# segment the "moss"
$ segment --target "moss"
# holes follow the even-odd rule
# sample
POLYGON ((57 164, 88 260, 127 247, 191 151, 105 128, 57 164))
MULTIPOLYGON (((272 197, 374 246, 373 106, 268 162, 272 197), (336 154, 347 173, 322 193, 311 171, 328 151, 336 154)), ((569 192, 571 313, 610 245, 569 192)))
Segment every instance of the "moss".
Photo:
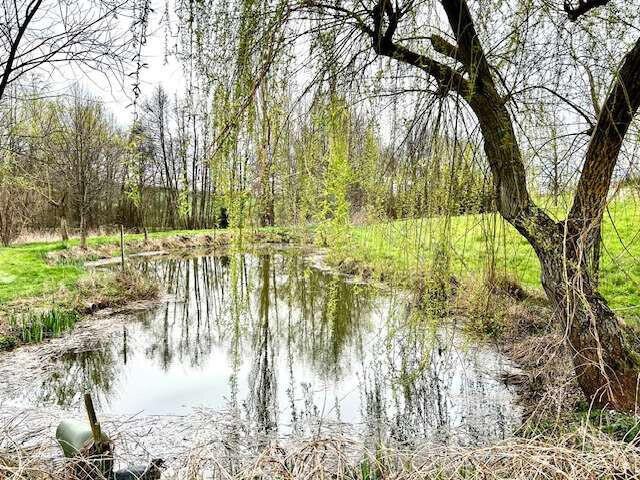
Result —
POLYGON ((627 355, 635 365, 636 367, 640 368, 640 354, 639 354, 633 349, 627 346, 625 346, 625 348, 627 355))

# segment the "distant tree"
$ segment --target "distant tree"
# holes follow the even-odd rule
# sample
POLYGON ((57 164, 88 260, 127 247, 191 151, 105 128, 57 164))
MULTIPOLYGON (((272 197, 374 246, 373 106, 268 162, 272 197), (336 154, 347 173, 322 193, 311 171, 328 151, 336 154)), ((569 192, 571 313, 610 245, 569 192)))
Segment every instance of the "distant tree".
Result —
POLYGON ((16 100, 5 103, 0 109, 0 242, 6 246, 12 243, 19 234, 24 226, 28 223, 34 202, 30 197, 30 183, 27 173, 32 171, 26 151, 27 144, 21 134, 23 128, 26 121, 25 113, 16 100))
POLYGON ((116 140, 115 130, 100 103, 81 91, 76 90, 72 98, 65 102, 60 102, 56 105, 55 132, 48 138, 49 146, 49 167, 56 176, 59 186, 66 194, 70 207, 76 211, 79 219, 81 246, 86 249, 87 225, 87 218, 103 196, 109 186, 107 179, 112 178, 108 171, 121 160, 121 145, 116 140))
POLYGON ((28 187, 24 184, 24 179, 15 171, 12 163, 5 160, 0 160, 0 242, 5 246, 10 245, 20 233, 23 227, 28 221, 30 212, 29 207, 28 187))
POLYGON ((147 232, 145 214, 146 201, 148 196, 146 190, 152 184, 155 173, 155 168, 153 164, 154 146, 149 135, 141 123, 135 121, 128 134, 124 158, 124 177, 123 186, 125 198, 132 204, 135 213, 133 222, 145 235, 146 240, 147 232))

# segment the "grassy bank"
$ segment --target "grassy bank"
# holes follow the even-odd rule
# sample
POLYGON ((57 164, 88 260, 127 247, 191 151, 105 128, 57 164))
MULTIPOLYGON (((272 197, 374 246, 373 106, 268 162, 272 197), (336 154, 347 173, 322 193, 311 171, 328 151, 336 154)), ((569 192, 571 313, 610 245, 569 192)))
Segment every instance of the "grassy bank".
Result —
MULTIPOLYGON (((492 268, 497 274, 510 276, 523 286, 530 289, 540 289, 540 272, 538 260, 529 244, 515 229, 496 214, 455 216, 449 219, 437 218, 405 220, 351 228, 349 239, 331 251, 331 261, 347 270, 351 269, 397 283, 407 284, 434 271, 441 273, 443 266, 434 264, 445 262, 447 270, 458 278, 482 275, 492 268)), ((631 198, 611 202, 604 219, 600 290, 617 312, 625 318, 636 320, 640 313, 640 213, 637 202, 631 198)), ((558 217, 562 217, 561 207, 553 207, 558 217)))
MULTIPOLYGON (((32 243, 0 248, 0 305, 4 305, 20 300, 53 294, 63 288, 76 291, 79 279, 87 273, 84 262, 119 255, 119 235, 90 237, 87 240, 87 250, 80 249, 78 238, 63 242, 32 243)), ((146 243, 142 234, 125 234, 126 253, 132 253, 162 249, 173 250, 187 249, 195 247, 209 247, 226 244, 234 234, 231 230, 176 230, 150 233, 146 243)), ((265 228, 247 235, 247 241, 288 242, 290 235, 284 229, 274 228, 265 228)))
MULTIPOLYGON (((149 280, 133 271, 121 273, 117 270, 87 269, 84 262, 118 256, 121 252, 119 235, 88 237, 86 250, 80 248, 78 239, 62 242, 32 243, 0 248, 0 350, 11 348, 19 344, 53 335, 73 326, 76 322, 59 322, 60 318, 68 319, 77 314, 91 313, 98 308, 117 306, 136 300, 147 299, 157 295, 159 286, 150 284, 149 280)), ((129 234, 125 236, 125 247, 127 254, 154 251, 174 251, 217 248, 228 244, 235 235, 233 231, 196 230, 192 231, 177 230, 153 233, 145 240, 142 234, 129 234)), ((243 235, 248 243, 265 242, 289 242, 291 235, 282 229, 266 228, 243 235)))
MULTIPOLYGON (((159 286, 134 271, 121 272, 117 270, 90 270, 85 267, 84 261, 117 255, 119 251, 119 236, 89 237, 87 250, 79 249, 79 239, 61 242, 32 243, 0 248, 0 350, 12 348, 23 343, 30 343, 54 336, 74 326, 84 314, 91 313, 99 308, 119 306, 132 301, 152 299, 159 293, 159 286)), ((171 237, 188 238, 201 232, 190 232, 176 231, 157 233, 150 237, 156 241, 171 237)), ((144 239, 142 235, 127 235, 125 241, 131 248, 140 250, 144 239)))
MULTIPOLYGON (((78 281, 87 271, 83 264, 84 259, 96 259, 103 256, 109 256, 118 254, 119 235, 90 237, 87 241, 89 250, 83 259, 78 255, 79 239, 73 239, 66 242, 33 243, 0 248, 0 305, 6 304, 19 300, 53 294, 61 288, 72 290, 77 289, 78 281), (56 252, 60 254, 58 261, 52 261, 47 257, 56 252)), ((208 231, 173 231, 149 234, 151 239, 160 239, 181 235, 187 236, 208 233, 208 231)), ((137 244, 143 241, 143 235, 129 234, 124 237, 127 244, 137 244)))
POLYGON ((70 275, 64 279, 69 287, 62 284, 49 294, 24 298, 3 305, 0 309, 0 351, 9 350, 22 344, 36 343, 55 336, 73 328, 83 317, 100 309, 124 306, 132 302, 155 299, 160 291, 160 286, 154 281, 134 270, 102 270, 70 275))
MULTIPOLYGON (((544 438, 511 438, 490 446, 435 445, 416 441, 402 445, 366 442, 356 437, 326 435, 307 438, 274 439, 268 447, 247 439, 219 442, 219 436, 203 443, 201 437, 210 438, 215 429, 210 426, 214 422, 209 418, 195 433, 191 431, 181 432, 181 440, 190 448, 182 448, 165 461, 166 470, 161 477, 177 480, 199 480, 203 478, 215 480, 276 479, 301 480, 382 480, 386 479, 407 480, 423 479, 446 480, 546 480, 553 479, 576 480, 593 479, 630 480, 639 478, 640 450, 624 442, 616 441, 596 430, 584 426, 576 432, 544 438)), ((29 449, 12 446, 21 444, 12 439, 6 443, 12 447, 4 449, 0 441, 0 478, 40 480, 55 478, 78 478, 70 474, 74 462, 54 461, 49 439, 37 439, 38 443, 29 449)), ((129 425, 126 431, 120 432, 115 450, 118 462, 141 464, 136 447, 145 440, 145 432, 131 433, 129 425)), ((0 424, 9 436, 13 430, 0 424)), ((128 420, 128 425, 135 422, 136 418, 128 420)))

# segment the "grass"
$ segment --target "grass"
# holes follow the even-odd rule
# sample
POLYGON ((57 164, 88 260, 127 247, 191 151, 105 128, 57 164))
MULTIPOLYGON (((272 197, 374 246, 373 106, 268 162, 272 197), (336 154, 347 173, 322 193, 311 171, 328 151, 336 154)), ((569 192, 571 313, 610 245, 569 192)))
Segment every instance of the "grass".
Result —
MULTIPOLYGON (((0 305, 21 299, 41 296, 53 293, 63 287, 74 291, 77 287, 78 281, 86 272, 81 262, 73 261, 50 264, 46 261, 46 254, 79 246, 79 239, 73 239, 65 242, 32 243, 0 248, 0 305)), ((87 241, 89 248, 110 245, 117 245, 119 241, 119 235, 90 237, 87 241)), ((148 237, 158 239, 174 236, 183 235, 188 236, 213 232, 209 230, 191 231, 177 230, 176 231, 152 233, 148 237)), ((143 234, 129 234, 125 236, 127 242, 143 240, 143 234)))
MULTIPOLYGON (((167 461, 168 470, 161 476, 178 480, 198 480, 205 477, 214 480, 241 480, 249 478, 301 480, 379 480, 392 478, 399 480, 429 479, 440 480, 528 480, 639 479, 640 451, 627 443, 613 440, 600 432, 583 427, 579 431, 547 438, 512 438, 491 446, 468 447, 462 446, 441 446, 424 443, 397 445, 366 444, 355 438, 330 436, 296 439, 263 447, 232 440, 233 456, 229 452, 229 443, 217 441, 197 442, 200 437, 183 434, 190 448, 183 448, 167 461)), ((11 447, 3 449, 0 441, 0 478, 15 479, 29 479, 72 478, 70 472, 73 465, 82 462, 82 458, 67 462, 51 461, 50 440, 38 438, 28 450, 15 440, 11 429, 1 425, 11 447)), ((117 460, 126 463, 138 460, 131 445, 138 445, 131 439, 140 437, 123 430, 118 437, 125 439, 116 449, 117 460)), ((208 425, 197 429, 200 436, 212 430, 208 425)))
POLYGON ((555 436, 570 434, 586 427, 593 430, 597 430, 609 436, 616 441, 629 443, 637 447, 640 443, 640 418, 632 413, 618 412, 611 410, 590 409, 587 402, 581 402, 579 406, 568 415, 564 416, 562 422, 546 420, 542 421, 527 421, 517 434, 522 437, 529 438, 538 438, 542 437, 551 438, 555 436))
POLYGON ((61 287, 72 288, 83 273, 83 268, 77 265, 48 265, 44 259, 47 252, 64 248, 62 242, 53 244, 35 244, 4 248, 0 248, 0 305, 22 298, 34 297, 53 292, 61 287))
POLYGON ((61 310, 54 308, 44 312, 29 312, 19 317, 13 317, 10 322, 12 328, 19 333, 19 340, 23 343, 31 343, 40 342, 46 338, 58 335, 61 333, 74 327, 79 318, 79 314, 73 310, 61 310))
MULTIPOLYGON (((493 260, 496 273, 514 278, 523 286, 532 289, 540 289, 540 269, 537 257, 528 243, 515 229, 496 214, 478 214, 451 217, 448 231, 444 218, 427 218, 396 221, 352 228, 349 242, 332 251, 332 261, 336 263, 366 265, 366 269, 374 275, 400 283, 407 283, 422 275, 441 270, 432 260, 442 251, 448 252, 448 270, 458 278, 486 273, 493 260)), ((603 246, 601 258, 600 290, 621 317, 637 319, 640 314, 640 204, 632 197, 611 201, 603 223, 603 246)), ((557 217, 562 217, 561 208, 554 208, 557 217)))
MULTIPOLYGON (((83 266, 84 260, 92 260, 91 255, 95 255, 94 259, 101 256, 118 256, 119 235, 106 235, 87 238, 88 253, 89 257, 77 258, 71 253, 79 247, 79 239, 72 239, 67 242, 52 242, 30 243, 0 248, 0 307, 14 302, 36 297, 41 297, 54 294, 62 289, 77 293, 80 279, 86 275, 87 271, 83 266), (59 261, 47 262, 47 255, 53 253, 69 253, 68 260, 61 255, 59 261)), ((192 238, 196 236, 231 234, 230 230, 219 231, 213 230, 175 230, 150 233, 149 238, 152 246, 165 239, 180 238, 192 238)), ((260 228, 258 239, 266 239, 270 236, 276 241, 288 234, 284 228, 260 228)), ((144 238, 143 234, 127 234, 124 241, 129 245, 141 245, 144 238)))

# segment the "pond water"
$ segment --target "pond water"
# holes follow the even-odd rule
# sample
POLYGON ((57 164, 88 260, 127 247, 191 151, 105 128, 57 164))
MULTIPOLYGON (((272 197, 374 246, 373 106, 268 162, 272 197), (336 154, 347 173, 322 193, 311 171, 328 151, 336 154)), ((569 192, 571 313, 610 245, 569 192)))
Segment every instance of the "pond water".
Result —
POLYGON ((409 442, 418 439, 445 444, 477 445, 494 442, 511 434, 519 422, 513 394, 497 377, 511 367, 493 350, 469 345, 457 329, 421 315, 404 294, 351 283, 344 277, 313 269, 299 254, 279 253, 259 256, 244 254, 182 258, 155 258, 143 260, 136 266, 161 280, 172 299, 155 308, 141 313, 90 351, 75 351, 62 354, 30 400, 41 405, 77 405, 83 391, 91 390, 102 412, 117 415, 188 415, 193 408, 206 407, 225 412, 240 426, 269 435, 306 435, 332 430, 348 429, 363 435, 409 442))

